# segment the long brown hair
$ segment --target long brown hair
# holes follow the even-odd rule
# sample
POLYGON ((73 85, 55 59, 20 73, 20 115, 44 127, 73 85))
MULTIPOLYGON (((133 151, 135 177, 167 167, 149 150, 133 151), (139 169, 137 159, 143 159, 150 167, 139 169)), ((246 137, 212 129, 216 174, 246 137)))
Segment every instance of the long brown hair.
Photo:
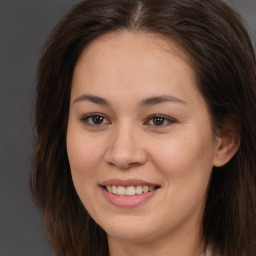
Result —
POLYGON ((188 56, 189 62, 195 73, 199 90, 208 104, 213 126, 227 134, 237 134, 241 139, 241 144, 237 153, 229 163, 219 168, 213 168, 203 222, 203 236, 206 244, 210 244, 222 256, 256 256, 256 66, 255 53, 249 37, 237 13, 221 0, 85 0, 76 6, 60 23, 53 32, 45 46, 38 68, 36 95, 36 141, 34 159, 31 170, 30 181, 31 189, 34 200, 43 213, 45 226, 54 249, 57 255, 83 256, 108 255, 107 235, 92 219, 77 196, 72 182, 66 148, 66 134, 72 76, 74 67, 83 48, 98 37, 106 33, 121 30, 140 31, 158 34, 168 39, 176 41, 188 56))

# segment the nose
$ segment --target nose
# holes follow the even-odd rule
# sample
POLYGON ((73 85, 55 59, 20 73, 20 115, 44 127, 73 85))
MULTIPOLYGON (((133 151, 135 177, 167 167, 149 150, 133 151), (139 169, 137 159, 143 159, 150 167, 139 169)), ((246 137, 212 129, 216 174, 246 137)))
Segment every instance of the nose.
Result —
POLYGON ((147 160, 147 154, 145 150, 142 145, 142 139, 140 135, 135 130, 135 128, 129 127, 120 128, 112 131, 112 135, 107 149, 104 158, 105 162, 110 165, 114 166, 120 169, 127 169, 138 166, 143 165, 147 160))

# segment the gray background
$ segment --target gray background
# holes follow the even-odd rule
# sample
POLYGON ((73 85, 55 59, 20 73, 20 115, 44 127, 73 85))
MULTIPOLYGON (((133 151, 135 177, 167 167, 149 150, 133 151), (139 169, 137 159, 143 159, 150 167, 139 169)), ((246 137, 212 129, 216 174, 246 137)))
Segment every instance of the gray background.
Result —
MULTIPOLYGON (((53 254, 50 244, 48 242, 42 226, 42 220, 40 215, 33 205, 28 189, 28 173, 32 154, 33 136, 33 113, 35 73, 38 60, 43 43, 60 18, 79 0, 0 0, 0 130, 0 226, 0 256, 48 256, 53 254)), ((254 42, 256 42, 256 0, 228 0, 227 2, 237 9, 245 19, 254 42)))

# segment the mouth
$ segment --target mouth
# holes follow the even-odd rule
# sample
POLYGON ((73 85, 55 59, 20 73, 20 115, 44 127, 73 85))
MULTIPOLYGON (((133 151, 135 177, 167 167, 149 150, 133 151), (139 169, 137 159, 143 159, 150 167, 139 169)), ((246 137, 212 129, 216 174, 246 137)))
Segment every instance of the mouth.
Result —
POLYGON ((160 186, 148 185, 132 185, 128 186, 114 185, 106 185, 108 186, 103 186, 104 189, 110 193, 115 195, 122 196, 128 196, 126 197, 132 196, 144 194, 148 193, 160 188, 160 186))
POLYGON ((108 202, 115 206, 122 208, 130 208, 137 207, 144 204, 156 195, 158 190, 162 187, 157 184, 153 184, 142 180, 133 179, 127 180, 114 179, 103 182, 100 186, 102 190, 103 195, 108 202))

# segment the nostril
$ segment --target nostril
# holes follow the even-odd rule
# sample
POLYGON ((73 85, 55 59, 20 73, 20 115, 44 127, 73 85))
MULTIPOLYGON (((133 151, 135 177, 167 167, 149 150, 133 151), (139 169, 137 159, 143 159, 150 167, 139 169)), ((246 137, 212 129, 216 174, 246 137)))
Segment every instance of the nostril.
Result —
POLYGON ((116 162, 106 161, 107 164, 113 167, 116 167, 120 169, 127 169, 134 168, 142 165, 140 164, 142 163, 136 162, 128 163, 124 163, 116 162))
POLYGON ((139 152, 135 152, 130 154, 124 154, 121 152, 107 152, 104 158, 104 160, 108 165, 118 167, 116 168, 124 169, 128 169, 140 166, 146 162, 147 158, 146 156, 139 152))

